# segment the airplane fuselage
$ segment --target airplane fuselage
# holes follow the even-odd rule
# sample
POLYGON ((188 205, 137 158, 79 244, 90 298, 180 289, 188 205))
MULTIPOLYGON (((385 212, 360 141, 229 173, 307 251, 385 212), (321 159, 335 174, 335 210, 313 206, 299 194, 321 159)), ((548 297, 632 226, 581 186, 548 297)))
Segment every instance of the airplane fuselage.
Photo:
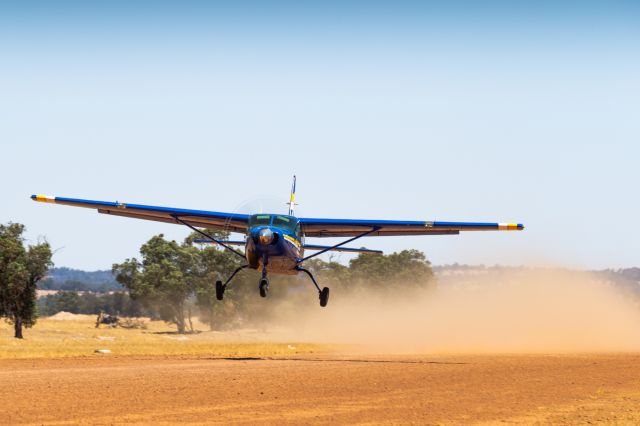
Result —
POLYGON ((263 269, 265 264, 267 272, 278 274, 295 274, 299 272, 296 268, 304 253, 303 243, 304 239, 299 222, 294 216, 271 214, 259 214, 251 216, 246 237, 245 256, 251 269, 263 269))

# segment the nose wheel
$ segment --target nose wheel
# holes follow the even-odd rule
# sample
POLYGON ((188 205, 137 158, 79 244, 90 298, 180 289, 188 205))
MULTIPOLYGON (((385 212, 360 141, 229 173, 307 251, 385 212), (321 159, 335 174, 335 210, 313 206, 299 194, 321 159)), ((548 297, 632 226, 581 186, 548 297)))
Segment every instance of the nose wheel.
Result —
POLYGON ((259 283, 259 288, 260 296, 264 298, 265 297, 267 296, 267 293, 269 289, 269 282, 267 278, 262 278, 259 283))

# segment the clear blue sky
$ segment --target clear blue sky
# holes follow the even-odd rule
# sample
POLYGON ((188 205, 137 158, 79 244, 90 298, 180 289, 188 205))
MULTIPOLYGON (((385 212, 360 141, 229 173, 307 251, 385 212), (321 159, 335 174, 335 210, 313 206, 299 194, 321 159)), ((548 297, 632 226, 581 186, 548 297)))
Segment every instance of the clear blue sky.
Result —
POLYGON ((158 232, 181 240, 189 231, 177 226, 103 216, 89 210, 37 204, 28 199, 32 193, 226 211, 249 210, 259 205, 284 211, 292 173, 298 173, 298 215, 320 217, 505 221, 519 221, 528 226, 524 233, 472 233, 456 236, 367 239, 366 246, 392 251, 408 248, 422 249, 434 263, 547 264, 594 268, 640 265, 640 198, 636 187, 640 181, 640 8, 637 2, 484 2, 316 2, 231 2, 227 5, 198 2, 113 2, 98 6, 90 2, 3 2, 0 6, 0 220, 26 223, 30 240, 45 236, 57 250, 56 265, 96 270, 135 255, 141 243, 158 232))

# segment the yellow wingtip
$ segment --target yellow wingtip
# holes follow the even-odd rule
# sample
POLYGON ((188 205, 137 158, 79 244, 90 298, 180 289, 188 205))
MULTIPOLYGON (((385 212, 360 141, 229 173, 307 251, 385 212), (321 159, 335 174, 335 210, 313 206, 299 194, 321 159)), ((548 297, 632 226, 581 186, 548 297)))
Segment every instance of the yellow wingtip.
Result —
POLYGON ((55 203, 55 197, 51 196, 43 195, 32 195, 32 197, 31 197, 34 201, 41 202, 51 203, 55 203))

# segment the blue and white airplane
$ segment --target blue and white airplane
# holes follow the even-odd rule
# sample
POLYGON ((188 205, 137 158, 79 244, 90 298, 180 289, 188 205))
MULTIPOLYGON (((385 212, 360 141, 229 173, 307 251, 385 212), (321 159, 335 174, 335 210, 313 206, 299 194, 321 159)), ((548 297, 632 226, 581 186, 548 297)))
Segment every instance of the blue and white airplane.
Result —
POLYGON ((95 209, 103 214, 185 225, 206 238, 195 242, 216 243, 240 257, 247 262, 235 270, 224 282, 216 281, 216 295, 218 300, 222 300, 227 286, 238 272, 245 268, 260 269, 262 274, 259 284, 260 296, 266 297, 269 287, 268 273, 293 275, 303 272, 309 276, 319 293, 320 305, 326 307, 329 297, 329 287, 320 288, 312 273, 302 266, 305 261, 329 251, 383 253, 377 250, 343 247, 348 243, 366 236, 443 235, 455 235, 462 231, 523 230, 523 224, 511 223, 382 220, 310 218, 299 218, 294 215, 296 180, 294 175, 288 214, 244 214, 174 208, 115 202, 98 201, 39 195, 30 196, 34 201, 95 209), (246 234, 244 241, 219 240, 208 234, 203 228, 246 234), (305 237, 349 237, 344 242, 331 246, 305 244, 305 237), (245 246, 244 254, 234 249, 233 245, 245 246), (305 257, 304 249, 317 251, 305 257))

